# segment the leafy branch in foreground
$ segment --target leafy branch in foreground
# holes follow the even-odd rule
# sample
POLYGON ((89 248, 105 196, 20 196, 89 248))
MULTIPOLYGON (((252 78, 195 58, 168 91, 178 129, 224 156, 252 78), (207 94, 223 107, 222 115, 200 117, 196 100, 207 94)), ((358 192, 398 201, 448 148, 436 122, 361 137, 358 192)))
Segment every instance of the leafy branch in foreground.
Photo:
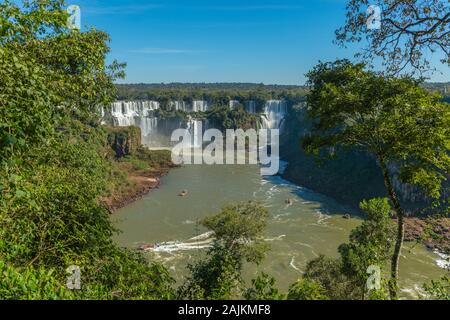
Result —
POLYGON ((347 6, 346 24, 336 31, 337 43, 343 46, 347 43, 366 41, 367 45, 358 56, 365 60, 372 60, 376 57, 380 57, 389 74, 398 74, 403 71, 422 74, 430 70, 430 64, 429 57, 433 55, 441 56, 441 62, 450 67, 450 5, 448 1, 436 0, 378 0, 374 1, 360 0, 349 0, 347 6), (368 29, 367 24, 372 18, 379 19, 381 29, 368 29), (371 11, 366 11, 369 5, 376 5, 380 10, 380 17, 375 17, 371 11))
POLYGON ((110 67, 105 64, 109 38, 106 34, 95 30, 80 32, 67 30, 65 24, 68 16, 64 9, 64 2, 58 0, 2 1, 0 7, 0 299, 167 299, 172 297, 172 279, 162 266, 149 264, 140 254, 119 248, 111 239, 116 231, 110 222, 107 210, 98 202, 108 183, 107 135, 100 125, 98 107, 114 99, 115 92, 114 79, 122 75, 121 64, 113 63, 110 67), (78 265, 82 272, 82 290, 68 292, 65 288, 67 275, 66 270, 69 265, 78 265))

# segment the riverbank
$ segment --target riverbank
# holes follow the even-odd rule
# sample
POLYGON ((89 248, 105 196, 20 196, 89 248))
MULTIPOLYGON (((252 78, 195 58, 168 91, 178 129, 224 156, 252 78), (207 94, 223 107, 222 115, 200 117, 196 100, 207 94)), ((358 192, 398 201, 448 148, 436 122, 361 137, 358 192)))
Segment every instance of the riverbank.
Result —
POLYGON ((141 198, 160 185, 160 178, 168 173, 170 169, 175 167, 171 160, 171 152, 168 150, 150 150, 142 145, 141 138, 142 134, 140 128, 133 126, 121 127, 103 126, 107 134, 107 144, 105 153, 107 164, 109 168, 107 189, 99 201, 112 213, 141 198))
MULTIPOLYGON (((109 166, 108 187, 104 195, 100 200, 110 213, 114 212, 141 198, 160 186, 160 179, 168 173, 170 169, 176 167, 171 160, 171 152, 167 150, 150 150, 142 146, 132 148, 133 143, 129 142, 129 137, 127 137, 127 143, 121 145, 126 145, 126 148, 121 147, 117 149, 117 139, 114 139, 115 143, 110 143, 115 152, 115 156, 109 158, 109 166), (127 151, 122 153, 122 149, 127 151)), ((136 143, 140 143, 139 138, 136 143)))
POLYGON ((405 241, 414 242, 419 242, 425 245, 429 250, 436 250, 443 253, 447 253, 450 252, 450 218, 428 219, 423 219, 415 217, 410 217, 405 219, 405 241))
POLYGON ((135 171, 134 168, 130 170, 125 169, 123 172, 126 176, 120 186, 116 188, 106 196, 101 199, 102 202, 111 214, 120 209, 140 199, 152 191, 160 186, 160 181, 161 177, 165 176, 173 166, 169 165, 157 169, 151 168, 135 171))

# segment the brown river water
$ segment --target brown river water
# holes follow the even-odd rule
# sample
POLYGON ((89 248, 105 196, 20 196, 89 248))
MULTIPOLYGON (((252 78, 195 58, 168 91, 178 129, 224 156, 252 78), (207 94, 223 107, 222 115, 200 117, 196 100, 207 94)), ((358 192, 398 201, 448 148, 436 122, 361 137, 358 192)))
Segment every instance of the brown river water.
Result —
MULTIPOLYGON (((271 213, 265 238, 272 248, 260 267, 246 266, 243 277, 249 282, 259 272, 263 271, 275 277, 279 288, 286 292, 287 288, 301 276, 307 262, 321 254, 338 257, 337 249, 340 244, 348 241, 349 232, 362 222, 357 213, 327 197, 293 184, 279 177, 262 177, 258 166, 244 165, 213 166, 201 165, 191 165, 175 169, 162 179, 161 187, 140 200, 118 211, 112 218, 114 225, 123 232, 116 236, 116 241, 124 247, 137 248, 145 244, 158 244, 157 249, 145 253, 149 259, 163 262, 177 280, 181 281, 186 272, 187 263, 201 257, 202 252, 209 246, 212 240, 209 234, 196 223, 200 218, 218 213, 224 205, 239 201, 255 200, 263 203, 271 213), (185 197, 177 196, 183 190, 187 190, 189 194, 185 197), (346 214, 351 214, 353 218, 348 220, 342 217, 346 214), (291 204, 287 203, 286 199, 291 199, 291 204)), ((400 272, 402 296, 406 298, 417 298, 423 283, 440 277, 446 272, 437 265, 439 256, 420 245, 407 244, 400 261, 400 272)))

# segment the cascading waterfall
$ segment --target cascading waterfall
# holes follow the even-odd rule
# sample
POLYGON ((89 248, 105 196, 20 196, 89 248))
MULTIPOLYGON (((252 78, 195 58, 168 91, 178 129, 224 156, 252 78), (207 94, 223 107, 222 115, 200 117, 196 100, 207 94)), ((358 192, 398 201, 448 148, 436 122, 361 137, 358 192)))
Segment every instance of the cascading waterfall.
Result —
POLYGON ((160 106, 159 102, 153 101, 120 101, 112 104, 111 109, 111 115, 113 120, 113 124, 117 126, 138 126, 141 130, 143 144, 150 144, 153 135, 157 130, 158 124, 158 120, 156 117, 152 117, 152 111, 158 110, 160 106))
POLYGON ((199 148, 202 146, 203 126, 203 122, 200 120, 196 120, 191 118, 188 123, 188 128, 189 132, 191 135, 191 143, 190 147, 199 148))
POLYGON ((103 125, 106 125, 107 124, 106 117, 106 112, 104 106, 100 106, 99 108, 99 112, 101 121, 99 122, 103 125))
POLYGON ((230 100, 229 105, 230 109, 233 109, 241 104, 240 103, 238 100, 230 100))
POLYGON ((115 125, 122 126, 126 126, 135 125, 139 126, 140 120, 143 118, 147 118, 151 116, 151 111, 159 109, 159 102, 153 101, 120 101, 112 104, 111 114, 115 122, 115 125))
MULTIPOLYGON (((167 147, 172 144, 170 140, 171 133, 175 130, 186 126, 180 119, 159 119, 153 116, 152 111, 158 110, 160 106, 159 102, 153 101, 119 101, 112 104, 110 113, 106 115, 103 107, 100 111, 104 121, 109 115, 114 126, 136 126, 141 129, 142 137, 142 143, 150 147, 167 147)), ((171 101, 169 104, 172 110, 188 112, 195 112, 206 111, 208 108, 208 102, 201 100, 194 101, 190 106, 184 101, 171 101)), ((187 128, 190 132, 192 137, 191 145, 195 147, 200 147, 204 127, 202 121, 190 118, 187 124, 187 128)))
MULTIPOLYGON (((187 128, 191 136, 191 140, 188 147, 200 148, 202 144, 202 138, 204 130, 204 126, 203 121, 194 119, 189 116, 189 119, 187 123, 187 128)), ((174 101, 170 104, 175 107, 175 111, 176 110, 187 112, 204 112, 208 110, 209 106, 207 101, 201 100, 194 100, 189 108, 188 104, 184 101, 174 101)), ((180 123, 178 128, 181 128, 182 124, 180 123)), ((171 135, 168 132, 167 135, 171 135)))
MULTIPOLYGON (((270 130, 277 129, 282 131, 284 121, 287 114, 287 105, 286 101, 282 100, 270 100, 266 101, 262 116, 261 114, 262 129, 266 129, 270 130)), ((262 149, 266 149, 265 153, 269 154, 273 157, 277 156, 278 160, 280 164, 284 163, 279 159, 279 155, 273 154, 274 149, 279 151, 279 140, 276 142, 271 139, 271 134, 269 134, 267 140, 270 146, 270 150, 267 146, 262 147, 262 149)), ((286 166, 288 164, 283 164, 282 166, 286 166)))
POLYGON ((264 110, 262 117, 262 123, 263 129, 282 129, 283 122, 287 113, 287 105, 286 101, 282 100, 270 100, 265 103, 264 110))
POLYGON ((170 107, 172 110, 188 112, 188 110, 187 105, 185 101, 171 101, 170 103, 170 107))
POLYGON ((208 105, 207 101, 201 100, 194 100, 192 104, 192 112, 202 112, 207 111, 209 106, 208 105))
MULTIPOLYGON (((142 133, 142 143, 150 147, 168 147, 174 144, 170 140, 171 134, 175 129, 184 128, 188 129, 192 137, 191 146, 196 147, 201 147, 201 138, 203 133, 209 126, 207 120, 201 121, 189 117, 187 123, 179 119, 159 119, 153 116, 153 111, 157 110, 161 107, 158 101, 119 101, 112 104, 110 111, 105 108, 101 108, 100 112, 104 122, 111 123, 116 126, 136 126, 140 128, 142 133)), ((263 129, 282 129, 284 119, 287 113, 287 103, 282 100, 268 100, 265 105, 261 117, 261 125, 263 129)), ((184 101, 171 101, 169 105, 172 110, 188 112, 194 112, 207 111, 209 107, 207 101, 200 100, 196 100, 189 104, 184 101)), ((248 112, 256 113, 256 101, 249 100, 244 103, 248 112)), ((232 100, 229 103, 231 109, 240 104, 240 101, 232 100)))
POLYGON ((246 110, 250 113, 256 113, 256 102, 252 100, 246 102, 246 110))

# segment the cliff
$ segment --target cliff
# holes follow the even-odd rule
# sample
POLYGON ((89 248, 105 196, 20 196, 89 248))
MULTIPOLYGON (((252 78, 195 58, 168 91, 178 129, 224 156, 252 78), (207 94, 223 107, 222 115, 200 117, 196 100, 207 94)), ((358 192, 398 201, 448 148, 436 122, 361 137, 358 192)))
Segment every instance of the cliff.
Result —
MULTIPOLYGON (((358 207, 360 202, 365 199, 387 196, 382 175, 374 157, 364 151, 350 150, 337 150, 337 157, 331 160, 319 162, 315 157, 307 155, 302 149, 301 140, 311 129, 311 123, 307 116, 305 106, 297 106, 291 109, 285 123, 285 130, 281 139, 284 143, 281 149, 281 157, 289 163, 283 175, 286 179, 331 197, 344 204, 354 207, 358 207)), ((421 207, 425 203, 425 199, 418 189, 410 185, 400 183, 394 174, 393 179, 394 185, 405 207, 412 211, 421 207)), ((390 165, 391 169, 395 170, 395 166, 390 165)))
POLYGON ((311 123, 308 119, 306 113, 306 108, 302 107, 297 107, 290 111, 285 123, 285 128, 282 138, 283 146, 280 150, 282 159, 289 163, 283 175, 283 177, 297 184, 311 189, 331 197, 344 204, 354 207, 358 207, 360 200, 386 196, 383 179, 379 169, 375 160, 366 153, 355 151, 338 151, 337 158, 329 161, 319 162, 313 157, 306 154, 302 149, 301 140, 311 130, 311 123))
POLYGON ((168 173, 169 170, 175 166, 171 161, 171 155, 169 151, 162 150, 156 151, 149 150, 141 145, 141 130, 137 127, 114 127, 104 126, 108 136, 107 142, 113 153, 109 156, 110 167, 108 188, 101 200, 108 210, 112 213, 128 204, 141 198, 160 185, 160 178, 168 173))
POLYGON ((135 155, 137 151, 141 145, 141 132, 140 128, 132 126, 128 127, 114 127, 110 126, 106 128, 108 134, 108 143, 114 151, 117 159, 128 155, 135 155))

